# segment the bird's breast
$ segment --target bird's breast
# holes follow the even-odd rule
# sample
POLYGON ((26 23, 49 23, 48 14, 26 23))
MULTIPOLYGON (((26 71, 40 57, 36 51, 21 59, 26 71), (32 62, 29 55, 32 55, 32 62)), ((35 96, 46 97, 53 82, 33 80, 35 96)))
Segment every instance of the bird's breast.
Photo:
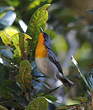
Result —
POLYGON ((40 43, 38 43, 36 47, 35 53, 35 57, 38 58, 44 58, 48 56, 48 51, 44 44, 40 43))
POLYGON ((58 73, 58 70, 56 66, 55 67, 55 63, 54 65, 48 58, 35 58, 36 63, 39 70, 46 75, 50 76, 48 77, 56 78, 56 74, 58 73))

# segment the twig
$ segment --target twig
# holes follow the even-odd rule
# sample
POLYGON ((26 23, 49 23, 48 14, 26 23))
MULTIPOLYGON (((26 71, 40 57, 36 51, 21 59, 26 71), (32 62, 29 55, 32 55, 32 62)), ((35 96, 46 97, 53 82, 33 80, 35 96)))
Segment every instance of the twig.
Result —
POLYGON ((86 85, 89 89, 91 92, 91 89, 85 77, 80 70, 80 69, 77 62, 73 56, 72 55, 71 59, 74 64, 75 65, 77 69, 80 74, 81 78, 82 78, 86 85))
POLYGON ((84 106, 87 102, 85 102, 83 103, 71 105, 65 105, 64 107, 64 105, 57 108, 57 110, 66 110, 68 109, 72 110, 76 110, 82 106, 83 108, 84 106))

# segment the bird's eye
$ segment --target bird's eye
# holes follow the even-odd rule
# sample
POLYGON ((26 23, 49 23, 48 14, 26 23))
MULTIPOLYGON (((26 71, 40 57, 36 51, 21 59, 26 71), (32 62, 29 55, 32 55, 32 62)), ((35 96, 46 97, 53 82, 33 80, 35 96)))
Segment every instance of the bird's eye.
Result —
POLYGON ((47 41, 47 37, 44 33, 44 37, 45 41, 47 41))
POLYGON ((45 41, 47 41, 47 38, 45 36, 45 41))

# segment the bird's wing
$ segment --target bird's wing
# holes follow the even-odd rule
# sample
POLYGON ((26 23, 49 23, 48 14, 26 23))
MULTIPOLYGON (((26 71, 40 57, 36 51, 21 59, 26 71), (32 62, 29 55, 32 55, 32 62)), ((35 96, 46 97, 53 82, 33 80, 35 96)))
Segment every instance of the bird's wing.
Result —
POLYGON ((50 60, 50 61, 54 63, 58 69, 59 72, 63 74, 63 72, 60 64, 58 60, 56 55, 55 54, 51 49, 51 41, 49 36, 45 33, 44 32, 45 44, 45 45, 48 50, 48 56, 50 60))
POLYGON ((62 68, 57 58, 57 57, 54 52, 50 49, 48 49, 48 56, 50 60, 50 61, 54 63, 58 69, 59 72, 63 74, 62 68))

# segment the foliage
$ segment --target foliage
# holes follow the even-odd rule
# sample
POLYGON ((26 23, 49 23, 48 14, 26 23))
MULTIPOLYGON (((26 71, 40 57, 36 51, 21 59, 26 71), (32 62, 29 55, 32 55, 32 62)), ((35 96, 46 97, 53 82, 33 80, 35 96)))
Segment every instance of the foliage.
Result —
POLYGON ((6 110, 8 109, 0 105, 0 110, 6 110))
MULTIPOLYGON (((1 44, 0 47, 0 57, 1 61, 0 63, 2 63, 0 71, 2 80, 1 79, 0 90, 0 96, 3 98, 2 103, 5 106, 10 108, 15 107, 15 109, 25 109, 23 108, 27 105, 28 101, 32 100, 31 97, 34 97, 34 90, 31 88, 34 88, 32 82, 36 79, 33 75, 32 73, 32 69, 31 60, 29 62, 29 55, 33 53, 35 53, 34 52, 35 46, 37 41, 38 35, 40 31, 40 28, 45 28, 46 23, 48 18, 48 13, 47 9, 49 6, 49 4, 44 4, 44 5, 37 9, 32 16, 28 26, 27 32, 28 34, 20 32, 20 29, 15 28, 11 27, 7 27, 9 26, 6 21, 6 24, 2 24, 3 30, 0 31, 1 44), (8 101, 6 106, 6 102, 3 101, 5 100, 9 100, 8 101), (31 37, 29 36, 30 34, 31 36, 31 37), (32 50, 29 49, 31 48, 32 50), (29 43, 30 41, 30 45, 29 43), (31 50, 31 53, 30 52, 31 50)), ((43 97, 41 98, 35 99, 35 103, 38 103, 38 107, 39 106, 43 109, 46 108, 46 110, 48 109, 48 101, 43 97), (43 103, 42 107, 41 107, 42 101, 43 103)), ((34 108, 34 101, 33 101, 30 108, 28 104, 27 110, 28 109, 32 108, 32 105, 34 108)), ((11 4, 14 2, 10 1, 7 3, 11 4)), ((9 18, 5 18, 5 21, 9 20, 9 18)), ((11 20, 11 18, 9 22, 14 22, 16 20, 12 21, 11 20)), ((13 18, 13 16, 9 14, 12 18, 13 18)), ((2 19, 3 22, 4 18, 4 16, 2 19)), ((2 11, 4 11, 3 9, 2 11)), ((1 23, 3 23, 2 21, 1 23)), ((11 24, 12 26, 12 23, 11 24)))
POLYGON ((22 89, 31 88, 31 85, 30 87, 32 78, 31 71, 31 65, 28 60, 24 60, 20 62, 19 73, 16 78, 18 83, 19 83, 22 89))
MULTIPOLYGON (((28 26, 27 33, 32 36, 32 41, 29 43, 31 43, 32 51, 31 49, 33 55, 37 41, 37 38, 41 28, 44 29, 47 21, 48 19, 48 15, 47 8, 48 8, 50 4, 47 4, 43 6, 37 10, 36 10, 31 18, 28 26)), ((30 56, 32 57, 35 55, 30 56)))
POLYGON ((39 97, 37 98, 30 103, 28 105, 26 109, 24 110, 48 110, 48 102, 45 97, 39 97))
MULTIPOLYGON (((85 19, 80 16, 76 16, 76 11, 69 7, 65 7, 65 4, 62 8, 63 1, 59 0, 60 1, 52 0, 4 0, 0 2, 0 110, 51 110, 55 108, 58 110, 74 110, 78 109, 81 110, 86 108, 88 110, 92 110, 93 104, 93 73, 90 67, 93 67, 93 54, 92 56, 93 48, 93 44, 92 31, 93 27, 86 24, 85 19), (76 86, 72 88, 74 91, 69 90, 63 87, 56 87, 54 88, 50 87, 49 82, 50 79, 40 73, 36 67, 34 56, 36 44, 37 45, 38 35, 42 29, 51 37, 51 41, 53 45, 52 49, 56 52, 60 61, 63 66, 64 70, 68 75, 75 83, 76 86), (80 64, 76 65, 78 73, 71 63, 70 56, 74 55, 80 64), (68 99, 66 99, 65 94, 71 98, 70 102, 68 104, 68 99), (88 68, 90 72, 86 72, 86 68, 88 68), (81 22, 84 20, 85 24, 81 22), (88 90, 87 84, 90 88, 88 90), (63 90, 65 93, 63 95, 63 90), (66 101, 64 101, 64 96, 66 101), (50 3, 52 4, 50 7, 50 3), (71 94, 74 93, 75 95, 71 94), (88 31, 91 30, 91 32, 88 31), (65 103, 65 105, 62 104, 65 103)), ((88 13, 92 15, 92 10, 89 10, 88 13)))

